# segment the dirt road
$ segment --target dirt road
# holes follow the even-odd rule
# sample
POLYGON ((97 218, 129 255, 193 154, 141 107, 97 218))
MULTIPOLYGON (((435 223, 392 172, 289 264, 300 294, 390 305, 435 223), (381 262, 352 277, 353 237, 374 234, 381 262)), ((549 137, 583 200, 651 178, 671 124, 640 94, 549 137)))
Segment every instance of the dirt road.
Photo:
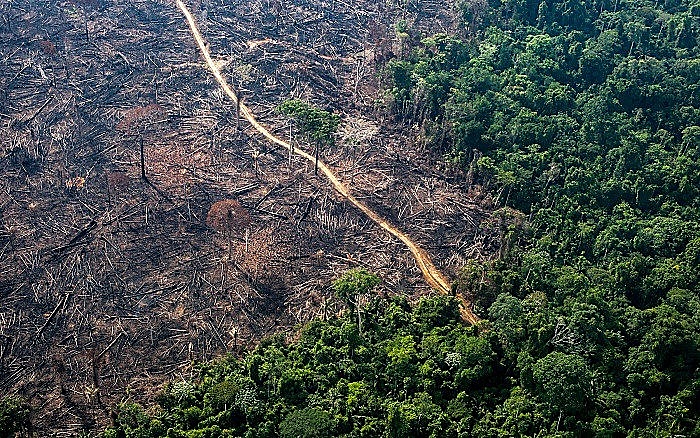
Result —
MULTIPOLYGON (((335 189, 368 217, 380 226, 399 239, 407 246, 413 255, 428 285, 444 294, 451 294, 452 292, 449 280, 434 264, 427 253, 410 239, 407 235, 356 198, 350 192, 349 188, 342 183, 323 161, 318 160, 318 169, 328 178, 335 189)), ((177 0, 177 5, 185 15, 192 33, 209 69, 223 90, 235 104, 240 106, 240 113, 256 130, 270 141, 285 149, 314 163, 317 162, 313 156, 275 136, 259 123, 250 110, 244 103, 238 101, 238 97, 225 80, 216 64, 211 57, 201 34, 189 10, 181 0, 177 0)), ((461 294, 456 294, 460 304, 460 312, 464 321, 473 324, 480 319, 470 310, 470 305, 461 294)))

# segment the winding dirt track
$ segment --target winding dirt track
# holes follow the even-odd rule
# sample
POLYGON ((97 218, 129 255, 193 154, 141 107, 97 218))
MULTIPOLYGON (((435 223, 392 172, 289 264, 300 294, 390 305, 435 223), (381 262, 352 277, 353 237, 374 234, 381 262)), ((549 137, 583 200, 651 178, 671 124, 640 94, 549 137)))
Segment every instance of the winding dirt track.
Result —
MULTIPOLYGON (((452 290, 449 280, 433 263, 426 251, 416 245, 409 237, 352 195, 349 190, 322 161, 318 160, 318 167, 330 181, 335 189, 368 217, 380 226, 399 239, 407 246, 413 255, 428 285, 444 294, 451 294, 452 290)), ((315 163, 315 157, 299 149, 273 135, 257 121, 250 109, 243 103, 238 101, 238 97, 225 80, 216 64, 211 57, 200 32, 189 10, 181 0, 177 0, 177 5, 185 16, 187 20, 192 33, 209 68, 223 90, 235 104, 240 106, 240 113, 257 131, 273 143, 278 145, 295 154, 315 163)), ((479 319, 471 310, 469 304, 461 294, 456 294, 460 304, 460 312, 463 320, 474 325, 479 319)))

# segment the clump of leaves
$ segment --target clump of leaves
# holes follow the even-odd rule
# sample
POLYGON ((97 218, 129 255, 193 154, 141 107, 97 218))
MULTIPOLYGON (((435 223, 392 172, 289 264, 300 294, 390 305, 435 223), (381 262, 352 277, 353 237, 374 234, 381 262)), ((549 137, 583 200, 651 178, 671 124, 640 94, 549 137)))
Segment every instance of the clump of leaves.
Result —
POLYGON ((380 278, 364 269, 360 268, 348 271, 339 278, 333 282, 333 287, 336 294, 339 298, 347 303, 353 309, 357 297, 364 295, 371 290, 381 282, 380 278))
POLYGON ((321 438, 333 436, 334 426, 333 419, 329 413, 318 408, 304 408, 306 409, 296 410, 289 414, 280 424, 280 436, 283 438, 321 438))
POLYGON ((25 401, 17 397, 6 397, 0 400, 0 438, 11 437, 17 433, 26 430, 29 426, 29 407, 25 401))
POLYGON ((294 119, 301 134, 307 136, 310 140, 319 144, 330 145, 334 145, 335 141, 334 137, 340 122, 340 116, 313 106, 300 100, 293 99, 285 101, 277 107, 277 111, 293 119, 294 119))

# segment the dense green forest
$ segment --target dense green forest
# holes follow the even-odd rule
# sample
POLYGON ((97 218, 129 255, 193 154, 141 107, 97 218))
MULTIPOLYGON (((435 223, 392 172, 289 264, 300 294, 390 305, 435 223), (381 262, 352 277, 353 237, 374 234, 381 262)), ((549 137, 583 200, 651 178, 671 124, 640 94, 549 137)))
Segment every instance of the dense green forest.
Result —
POLYGON ((528 217, 523 226, 510 228, 507 247, 498 261, 484 265, 474 264, 466 267, 463 281, 502 342, 496 348, 504 379, 514 379, 513 392, 482 418, 491 418, 493 430, 515 435, 535 433, 519 423, 524 412, 542 419, 541 427, 557 422, 559 431, 643 436, 700 435, 700 349, 700 191, 700 1, 546 1, 462 2, 461 10, 465 31, 461 37, 438 35, 424 39, 409 58, 391 62, 393 109, 402 119, 422 125, 426 141, 493 194, 504 212, 519 211, 528 217), (579 392, 564 390, 571 376, 587 376, 579 392), (545 364, 571 368, 549 375, 538 366, 545 364), (554 407, 570 394, 577 394, 574 405, 554 407), (532 405, 504 414, 525 399, 532 405))
MULTIPOLYGON (((230 357, 198 366, 198 377, 166 386, 155 407, 146 409, 127 402, 118 408, 106 437, 331 437, 584 436, 700 436, 700 49, 700 0, 461 0, 457 7, 462 25, 458 35, 416 35, 405 21, 398 27, 410 49, 387 64, 387 107, 400 123, 420 125, 423 141, 492 197, 503 215, 513 217, 497 260, 466 265, 457 285, 472 298, 483 321, 472 328, 461 323, 455 300, 448 297, 427 298, 411 306, 402 298, 385 299, 371 294, 379 279, 363 271, 350 272, 333 284, 350 309, 340 318, 309 323, 291 344, 279 336, 268 339, 242 359, 230 357)), ((6 403, 0 422, 21 411, 18 404, 6 403)))

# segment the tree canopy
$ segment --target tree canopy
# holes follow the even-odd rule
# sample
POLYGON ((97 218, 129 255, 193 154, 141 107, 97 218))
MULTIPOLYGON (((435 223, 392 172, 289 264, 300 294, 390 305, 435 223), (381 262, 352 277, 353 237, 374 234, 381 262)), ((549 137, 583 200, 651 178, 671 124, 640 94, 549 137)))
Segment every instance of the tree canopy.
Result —
POLYGON ((308 137, 312 141, 324 145, 332 145, 336 142, 334 136, 340 122, 340 116, 319 108, 297 99, 283 101, 277 108, 278 112, 292 118, 296 123, 301 134, 308 137))

